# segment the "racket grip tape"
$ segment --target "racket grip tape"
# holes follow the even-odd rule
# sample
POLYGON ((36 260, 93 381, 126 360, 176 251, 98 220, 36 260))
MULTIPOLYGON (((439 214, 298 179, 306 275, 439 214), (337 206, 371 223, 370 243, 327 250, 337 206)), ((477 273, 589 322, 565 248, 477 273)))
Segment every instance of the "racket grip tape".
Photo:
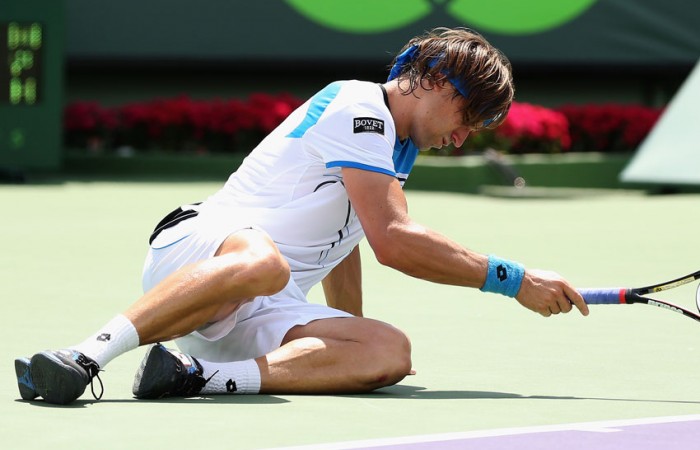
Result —
POLYGON ((604 288, 602 289, 579 289, 578 291, 582 296, 587 304, 622 304, 626 303, 625 296, 626 298, 626 289, 622 288, 604 288))

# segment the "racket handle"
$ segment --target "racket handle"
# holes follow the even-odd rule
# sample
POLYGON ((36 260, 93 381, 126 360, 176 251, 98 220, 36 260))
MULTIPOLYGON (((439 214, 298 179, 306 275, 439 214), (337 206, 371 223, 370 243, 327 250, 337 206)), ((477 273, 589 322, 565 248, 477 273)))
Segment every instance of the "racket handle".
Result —
POLYGON ((625 297, 626 289, 622 288, 605 288, 601 289, 579 289, 578 291, 582 296, 587 304, 622 304, 626 303, 625 297))

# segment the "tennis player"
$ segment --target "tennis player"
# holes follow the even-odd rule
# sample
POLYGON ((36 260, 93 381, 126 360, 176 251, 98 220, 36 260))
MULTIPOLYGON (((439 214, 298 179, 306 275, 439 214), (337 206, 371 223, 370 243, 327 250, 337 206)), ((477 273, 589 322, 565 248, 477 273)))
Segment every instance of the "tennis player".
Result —
POLYGON ((98 374, 113 358, 143 345, 151 344, 136 374, 132 391, 141 399, 219 394, 294 393, 361 393, 397 383, 412 371, 409 337, 392 325, 363 317, 359 242, 365 237, 379 263, 426 281, 475 288, 515 298, 523 306, 545 316, 569 312, 574 304, 585 316, 589 312, 582 298, 570 284, 554 273, 529 270, 513 261, 477 253, 411 220, 402 188, 420 150, 462 144, 470 132, 498 126, 506 117, 514 95, 510 64, 505 56, 472 30, 439 28, 409 41, 395 59, 387 82, 339 81, 326 86, 292 114, 255 149, 220 190, 198 204, 183 205, 165 217, 153 231, 143 273, 144 296, 82 343, 56 351, 44 351, 15 361, 22 399, 41 397, 48 403, 67 404, 80 397, 98 374), (328 306, 306 302, 307 292, 321 282, 328 306), (157 343, 174 339, 180 350, 168 349, 157 343))

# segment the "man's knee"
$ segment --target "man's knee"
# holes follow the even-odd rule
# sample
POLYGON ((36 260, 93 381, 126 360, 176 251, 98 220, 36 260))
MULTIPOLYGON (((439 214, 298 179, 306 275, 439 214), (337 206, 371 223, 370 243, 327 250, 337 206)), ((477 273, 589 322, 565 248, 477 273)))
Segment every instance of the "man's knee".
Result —
POLYGON ((249 269, 246 273, 248 278, 247 282, 252 285, 261 287, 257 295, 273 295, 285 288, 289 280, 291 272, 288 264, 285 258, 278 252, 276 247, 267 247, 261 252, 257 250, 249 253, 251 260, 249 269))
POLYGON ((333 381, 330 386, 325 386, 323 392, 355 393, 366 392, 398 383, 411 372, 411 345, 407 336, 396 328, 386 323, 366 318, 348 317, 312 321, 305 325, 296 326, 289 330, 282 342, 283 346, 300 346, 296 351, 306 354, 313 354, 315 349, 320 356, 327 355, 322 360, 330 367, 333 381))
POLYGON ((411 344, 408 336, 398 329, 388 324, 382 324, 366 337, 366 343, 369 352, 373 353, 375 364, 370 365, 365 382, 370 390, 376 389, 385 386, 396 384, 409 374, 412 368, 411 353, 411 344))
POLYGON ((251 229, 249 230, 242 230, 229 236, 220 246, 211 264, 224 266, 223 277, 229 280, 234 280, 239 289, 245 287, 245 291, 250 297, 275 294, 283 289, 288 283, 290 276, 290 269, 286 259, 282 256, 274 242, 263 232, 251 229))

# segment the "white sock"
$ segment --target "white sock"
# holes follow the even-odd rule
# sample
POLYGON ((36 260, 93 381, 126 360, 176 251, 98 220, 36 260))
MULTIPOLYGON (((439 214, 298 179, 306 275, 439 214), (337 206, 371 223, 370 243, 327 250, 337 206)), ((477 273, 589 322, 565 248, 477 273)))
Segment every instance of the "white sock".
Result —
POLYGON ((256 394, 260 392, 261 378, 260 371, 256 362, 252 359, 244 361, 220 363, 210 362, 198 359, 204 370, 203 377, 209 380, 201 392, 203 394, 256 394))
POLYGON ((79 351, 88 357, 96 361, 100 368, 104 368, 111 360, 124 353, 139 347, 139 336, 133 324, 123 315, 118 315, 109 322, 96 333, 81 343, 68 348, 79 351))

